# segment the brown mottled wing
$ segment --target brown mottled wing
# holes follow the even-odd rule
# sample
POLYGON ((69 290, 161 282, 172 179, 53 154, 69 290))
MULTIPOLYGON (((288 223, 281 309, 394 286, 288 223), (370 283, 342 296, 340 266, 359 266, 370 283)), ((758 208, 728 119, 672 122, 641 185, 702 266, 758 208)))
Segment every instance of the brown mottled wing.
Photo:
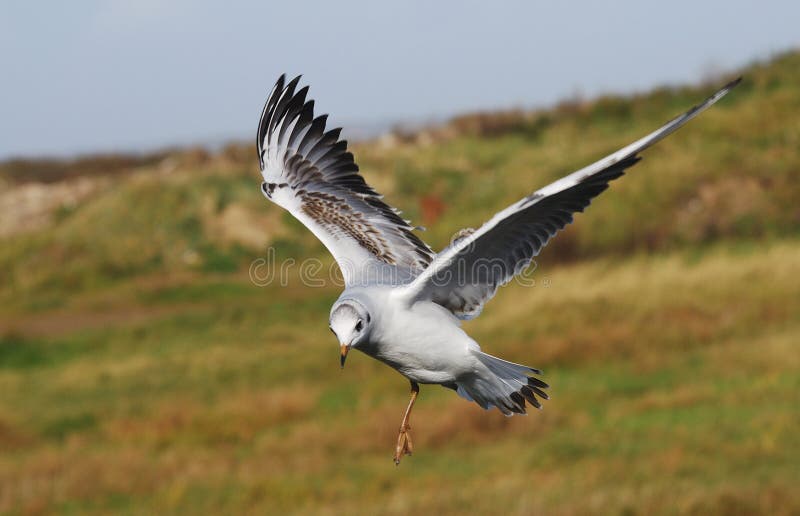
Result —
POLYGON ((339 139, 341 129, 325 130, 327 114, 314 118, 314 101, 306 99, 308 86, 296 91, 299 76, 286 84, 282 75, 273 88, 263 109, 257 133, 257 147, 263 179, 262 190, 266 197, 286 209, 312 231, 330 251, 339 265, 348 286, 363 282, 405 282, 419 274, 431 261, 433 254, 430 248, 412 232, 415 228, 399 216, 399 212, 382 201, 382 197, 364 181, 345 141, 339 139))
POLYGON ((498 287, 505 284, 530 265, 532 260, 556 233, 572 222, 574 213, 583 211, 593 199, 607 188, 609 182, 623 175, 625 170, 639 161, 639 153, 670 134, 721 98, 738 83, 738 78, 724 87, 705 101, 650 134, 614 153, 535 192, 500 212, 476 231, 457 240, 450 246, 438 254, 426 270, 405 287, 405 295, 410 302, 422 299, 431 300, 449 309, 459 317, 467 319, 477 316, 485 303, 494 295, 498 287))

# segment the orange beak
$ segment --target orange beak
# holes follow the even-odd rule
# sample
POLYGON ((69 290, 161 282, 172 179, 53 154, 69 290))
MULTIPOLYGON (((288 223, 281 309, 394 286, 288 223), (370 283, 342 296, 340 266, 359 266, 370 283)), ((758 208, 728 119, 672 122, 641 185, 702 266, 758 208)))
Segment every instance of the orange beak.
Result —
POLYGON ((345 364, 346 358, 349 350, 349 346, 341 343, 340 348, 341 356, 340 361, 342 369, 343 368, 345 364))

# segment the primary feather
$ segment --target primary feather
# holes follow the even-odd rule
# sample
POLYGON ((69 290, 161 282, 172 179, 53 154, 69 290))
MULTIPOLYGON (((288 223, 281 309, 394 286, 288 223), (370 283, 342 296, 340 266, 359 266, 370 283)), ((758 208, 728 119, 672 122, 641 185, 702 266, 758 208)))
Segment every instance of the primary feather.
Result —
POLYGON ((616 152, 533 193, 498 213, 477 230, 456 240, 447 248, 438 254, 426 270, 405 287, 405 294, 410 301, 431 300, 447 308, 460 318, 467 319, 477 316, 487 301, 493 297, 498 287, 505 284, 530 265, 532 260, 556 233, 572 222, 574 213, 583 211, 593 199, 608 187, 608 183, 624 174, 625 170, 640 161, 639 153, 670 134, 720 99, 739 82, 737 78, 703 102, 646 136, 616 152))
POLYGON ((399 216, 399 211, 386 204, 378 193, 365 182, 344 140, 340 140, 340 128, 326 131, 327 114, 314 118, 314 101, 306 99, 308 87, 297 90, 299 76, 286 84, 282 75, 273 88, 263 109, 257 132, 257 147, 263 179, 262 191, 266 197, 283 207, 310 229, 330 251, 339 265, 347 285, 408 281, 422 271, 431 261, 433 254, 430 248, 412 232, 413 227, 399 216))

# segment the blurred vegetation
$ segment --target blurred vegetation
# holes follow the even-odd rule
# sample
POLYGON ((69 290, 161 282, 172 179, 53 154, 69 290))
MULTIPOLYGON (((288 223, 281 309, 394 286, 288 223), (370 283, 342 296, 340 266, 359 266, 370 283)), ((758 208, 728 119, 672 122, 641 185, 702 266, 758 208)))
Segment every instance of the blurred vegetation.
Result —
POLYGON ((133 169, 151 166, 164 159, 169 155, 168 150, 160 153, 140 155, 110 154, 84 157, 69 160, 49 159, 25 159, 21 158, 11 159, 0 164, 0 175, 16 183, 35 182, 51 183, 82 176, 112 175, 131 172, 133 169))
MULTIPOLYGON (((304 287, 294 267, 287 285, 254 286, 247 269, 272 246, 277 260, 319 258, 326 267, 332 262, 312 234, 260 195, 255 153, 249 146, 231 145, 214 155, 200 149, 176 150, 152 156, 84 158, 69 163, 12 161, 0 168, 0 513, 344 513, 656 513, 787 514, 800 512, 797 392, 800 388, 800 180, 800 53, 788 53, 744 70, 745 81, 719 104, 651 150, 547 248, 538 261, 535 288, 506 287, 467 328, 488 352, 544 369, 554 396, 541 413, 509 419, 464 402, 445 389, 424 386, 414 416, 415 455, 395 469, 390 456, 407 397, 406 380, 378 363, 359 354, 340 372, 337 347, 325 324, 338 287, 304 287)), ((639 96, 566 101, 550 110, 470 114, 416 133, 399 133, 353 147, 367 180, 428 231, 421 235, 438 250, 459 228, 478 225, 519 197, 640 137, 710 94, 723 80, 697 87, 663 88, 639 96)))

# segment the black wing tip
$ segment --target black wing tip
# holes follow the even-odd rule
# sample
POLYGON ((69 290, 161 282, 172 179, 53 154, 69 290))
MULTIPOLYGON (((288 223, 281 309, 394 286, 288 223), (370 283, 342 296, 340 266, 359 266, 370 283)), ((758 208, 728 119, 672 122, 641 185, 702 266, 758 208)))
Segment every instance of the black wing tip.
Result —
MULTIPOLYGON (((272 88, 272 95, 277 95, 279 98, 283 92, 290 88, 295 89, 303 76, 302 74, 299 74, 287 82, 287 73, 282 73, 275 82, 272 88)), ((303 90, 308 90, 309 86, 305 86, 303 90)), ((300 92, 298 91, 295 95, 300 92)))
POLYGON ((684 116, 688 116, 693 115, 698 112, 715 103, 730 92, 734 88, 743 81, 743 76, 738 76, 738 77, 730 81, 701 103, 695 106, 687 112, 684 116))
POLYGON ((713 103, 720 99, 728 93, 734 88, 742 82, 744 76, 738 76, 738 77, 730 81, 726 84, 710 97, 703 104, 713 103))
POLYGON ((277 97, 280 101, 284 95, 287 95, 290 99, 295 97, 299 92, 295 92, 295 91, 302 76, 298 75, 286 84, 282 91, 276 93, 277 97))
POLYGON ((732 80, 723 87, 722 90, 729 90, 735 87, 743 80, 743 76, 738 76, 738 77, 732 80))

